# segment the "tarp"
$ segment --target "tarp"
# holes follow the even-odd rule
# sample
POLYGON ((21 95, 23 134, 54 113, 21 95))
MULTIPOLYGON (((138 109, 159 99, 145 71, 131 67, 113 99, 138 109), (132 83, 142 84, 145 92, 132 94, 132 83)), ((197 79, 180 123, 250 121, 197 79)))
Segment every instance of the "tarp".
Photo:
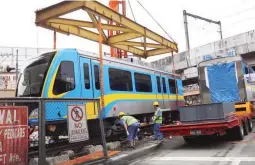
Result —
POLYGON ((236 77, 235 64, 236 63, 233 62, 229 63, 218 64, 211 66, 207 66, 208 78, 209 84, 209 88, 211 95, 211 99, 212 103, 229 102, 234 102, 240 100, 237 78, 236 77))

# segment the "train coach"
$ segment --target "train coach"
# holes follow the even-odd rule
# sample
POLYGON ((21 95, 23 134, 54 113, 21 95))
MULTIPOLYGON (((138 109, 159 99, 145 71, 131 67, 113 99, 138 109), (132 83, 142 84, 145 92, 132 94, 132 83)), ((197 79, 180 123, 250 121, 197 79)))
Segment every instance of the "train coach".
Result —
MULTIPOLYGON (((104 119, 104 124, 107 131, 112 129, 119 112, 122 111, 137 118, 142 122, 149 122, 153 114, 154 110, 152 104, 154 101, 158 101, 161 108, 165 110, 164 121, 169 121, 169 117, 178 118, 178 114, 170 112, 176 112, 177 105, 184 105, 183 90, 181 78, 176 75, 142 65, 137 64, 123 60, 104 57, 103 67, 104 77, 104 91, 105 107, 102 114, 104 119)), ((73 49, 61 49, 54 51, 44 53, 27 61, 21 70, 16 92, 16 97, 33 97, 56 98, 100 98, 99 58, 99 56, 94 54, 73 49)), ((67 134, 63 127, 67 122, 67 108, 68 104, 75 104, 68 102, 48 102, 45 107, 46 121, 48 126, 55 126, 58 135, 67 134)), ((83 103, 86 107, 86 115, 88 122, 88 128, 94 128, 98 123, 98 110, 94 103, 83 103)), ((38 106, 29 104, 29 123, 34 124, 38 123, 38 106)), ((47 130, 46 135, 51 131, 47 130)))

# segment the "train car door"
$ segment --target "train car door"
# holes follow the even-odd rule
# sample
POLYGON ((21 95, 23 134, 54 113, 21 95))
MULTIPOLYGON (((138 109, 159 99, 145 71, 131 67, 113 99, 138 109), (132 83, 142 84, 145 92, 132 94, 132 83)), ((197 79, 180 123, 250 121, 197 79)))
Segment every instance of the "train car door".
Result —
MULTIPOLYGON (((81 82, 81 97, 87 99, 89 99, 94 98, 93 94, 92 75, 91 64, 91 60, 87 58, 81 57, 80 58, 80 76, 81 82)), ((92 119, 96 117, 97 113, 95 108, 94 103, 86 103, 86 109, 87 119, 92 119)))
POLYGON ((162 89, 161 78, 160 73, 155 72, 155 83, 156 81, 155 85, 156 93, 156 98, 158 101, 161 107, 164 106, 164 102, 162 93, 162 89))
POLYGON ((168 97, 166 83, 165 78, 161 73, 160 75, 160 79, 161 89, 161 93, 163 101, 163 107, 161 107, 165 109, 167 106, 167 101, 168 97))

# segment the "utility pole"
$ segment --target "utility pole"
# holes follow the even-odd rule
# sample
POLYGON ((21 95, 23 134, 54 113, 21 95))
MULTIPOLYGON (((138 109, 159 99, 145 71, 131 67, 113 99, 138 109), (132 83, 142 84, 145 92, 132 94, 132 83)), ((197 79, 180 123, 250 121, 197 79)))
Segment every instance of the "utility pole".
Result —
MULTIPOLYGON (((190 48, 189 37, 188 28, 187 15, 186 10, 183 11, 184 23, 185 34, 186 40, 186 50, 188 53, 188 57, 190 57, 190 48)), ((185 58, 187 63, 187 67, 189 67, 188 58, 187 60, 187 55, 185 55, 185 58)))
POLYGON ((16 85, 18 82, 18 73, 19 75, 18 70, 18 48, 16 51, 16 85))
POLYGON ((221 40, 223 39, 222 31, 221 22, 220 20, 219 23, 219 32, 221 40))
MULTIPOLYGON (((186 12, 186 10, 183 10, 184 24, 185 31, 186 41, 186 48, 188 52, 188 56, 190 57, 190 45, 189 40, 188 27, 187 16, 193 17, 193 18, 202 20, 207 22, 212 23, 219 25, 219 28, 220 40, 224 39, 223 38, 221 25, 221 21, 214 21, 210 19, 209 19, 199 16, 192 14, 186 12)), ((188 66, 188 61, 186 56, 187 64, 188 66)))

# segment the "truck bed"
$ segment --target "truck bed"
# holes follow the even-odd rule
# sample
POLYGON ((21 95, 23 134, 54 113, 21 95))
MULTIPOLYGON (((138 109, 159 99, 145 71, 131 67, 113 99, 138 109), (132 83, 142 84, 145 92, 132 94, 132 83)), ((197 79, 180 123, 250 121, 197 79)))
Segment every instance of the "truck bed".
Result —
POLYGON ((177 124, 173 124, 165 125, 161 126, 160 131, 166 136, 170 136, 168 135, 175 136, 183 136, 202 135, 210 135, 218 133, 221 135, 225 134, 227 129, 232 128, 235 126, 239 125, 239 121, 240 122, 238 117, 234 115, 233 115, 228 118, 229 119, 219 120, 202 121, 196 122, 186 122, 177 124))

